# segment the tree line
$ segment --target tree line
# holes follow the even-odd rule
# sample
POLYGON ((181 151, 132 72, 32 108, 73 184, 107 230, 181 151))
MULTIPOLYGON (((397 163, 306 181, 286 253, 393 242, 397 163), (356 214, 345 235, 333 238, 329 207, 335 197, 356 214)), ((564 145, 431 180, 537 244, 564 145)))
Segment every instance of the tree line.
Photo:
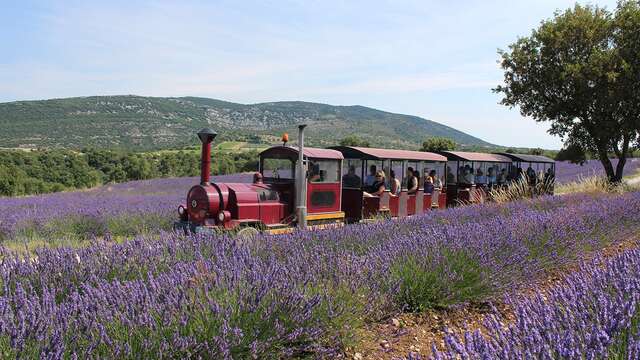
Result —
MULTIPOLYGON (((103 184, 166 177, 198 176, 200 167, 200 152, 184 150, 178 151, 149 152, 145 153, 94 149, 85 149, 81 151, 56 149, 52 150, 36 150, 32 151, 6 150, 0 151, 0 196, 14 196, 54 192, 72 189, 88 188, 103 184)), ((256 151, 229 153, 223 153, 215 151, 212 160, 212 173, 215 175, 257 170, 258 164, 256 151)))

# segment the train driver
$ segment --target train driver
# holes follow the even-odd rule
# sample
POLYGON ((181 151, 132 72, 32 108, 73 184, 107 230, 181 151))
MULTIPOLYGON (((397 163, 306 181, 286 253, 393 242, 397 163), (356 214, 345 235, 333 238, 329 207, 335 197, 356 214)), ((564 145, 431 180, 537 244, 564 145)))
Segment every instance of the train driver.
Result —
POLYGON ((361 186, 361 181, 360 177, 356 174, 356 170, 354 165, 350 165, 347 174, 345 174, 342 178, 343 183, 343 187, 348 188, 360 188, 361 186))

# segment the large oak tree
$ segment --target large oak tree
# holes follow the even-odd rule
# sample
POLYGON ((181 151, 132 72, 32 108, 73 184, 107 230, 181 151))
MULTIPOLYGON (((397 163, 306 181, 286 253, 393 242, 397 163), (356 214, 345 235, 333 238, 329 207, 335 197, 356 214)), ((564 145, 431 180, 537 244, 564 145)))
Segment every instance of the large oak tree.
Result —
POLYGON ((577 6, 563 12, 557 12, 553 18, 545 21, 527 37, 520 38, 505 51, 500 51, 504 72, 504 84, 493 90, 504 95, 501 103, 510 107, 518 107, 523 115, 531 117, 537 121, 551 121, 550 133, 561 136, 568 145, 581 147, 596 155, 604 167, 608 178, 613 182, 621 181, 626 160, 639 136, 640 122, 640 1, 620 1, 615 12, 594 6, 577 6), (610 154, 614 154, 620 160, 615 168, 609 158, 610 154))

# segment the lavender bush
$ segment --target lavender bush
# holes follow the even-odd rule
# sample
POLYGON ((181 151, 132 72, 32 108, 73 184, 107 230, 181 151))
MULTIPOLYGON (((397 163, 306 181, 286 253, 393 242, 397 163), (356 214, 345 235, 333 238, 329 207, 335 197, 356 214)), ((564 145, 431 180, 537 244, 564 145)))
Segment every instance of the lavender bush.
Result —
POLYGON ((567 277, 561 285, 551 290, 544 296, 540 294, 532 298, 515 300, 513 306, 516 319, 512 325, 504 327, 505 320, 495 316, 486 321, 486 330, 484 334, 479 331, 473 333, 467 332, 463 339, 451 334, 446 337, 447 350, 443 351, 434 350, 433 359, 519 359, 523 358, 550 359, 640 359, 640 250, 631 250, 606 261, 596 260, 582 266, 579 271, 567 277))
POLYGON ((352 341, 354 331, 362 322, 374 321, 393 313, 488 300, 541 276, 547 271, 581 259, 588 252, 624 238, 640 229, 640 193, 622 195, 545 197, 534 201, 458 208, 406 219, 313 232, 299 232, 284 236, 259 235, 251 244, 238 245, 232 238, 203 236, 190 238, 166 232, 158 237, 142 237, 119 244, 100 243, 86 248, 39 249, 33 258, 23 258, 4 249, 0 257, 0 353, 8 357, 29 358, 164 358, 275 358, 295 356, 332 356, 352 341))

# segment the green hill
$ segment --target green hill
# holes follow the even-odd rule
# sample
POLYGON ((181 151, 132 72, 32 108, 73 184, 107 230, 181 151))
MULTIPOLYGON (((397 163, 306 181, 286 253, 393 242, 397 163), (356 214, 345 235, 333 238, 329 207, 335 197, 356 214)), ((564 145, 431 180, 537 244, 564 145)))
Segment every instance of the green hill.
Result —
POLYGON ((28 148, 50 147, 63 148, 79 148, 87 146, 148 150, 182 147, 197 144, 195 132, 202 127, 211 127, 220 134, 218 141, 247 141, 253 143, 270 143, 277 142, 281 133, 287 131, 294 140, 296 124, 308 123, 308 144, 318 146, 335 145, 342 137, 355 134, 369 141, 372 146, 382 146, 400 148, 418 148, 422 141, 429 136, 440 136, 452 138, 459 144, 471 146, 493 146, 488 143, 450 127, 418 117, 391 113, 361 106, 336 106, 298 101, 265 103, 245 105, 212 99, 191 97, 169 98, 130 96, 95 96, 88 97, 0 103, 0 147, 11 148, 21 147, 28 148))

